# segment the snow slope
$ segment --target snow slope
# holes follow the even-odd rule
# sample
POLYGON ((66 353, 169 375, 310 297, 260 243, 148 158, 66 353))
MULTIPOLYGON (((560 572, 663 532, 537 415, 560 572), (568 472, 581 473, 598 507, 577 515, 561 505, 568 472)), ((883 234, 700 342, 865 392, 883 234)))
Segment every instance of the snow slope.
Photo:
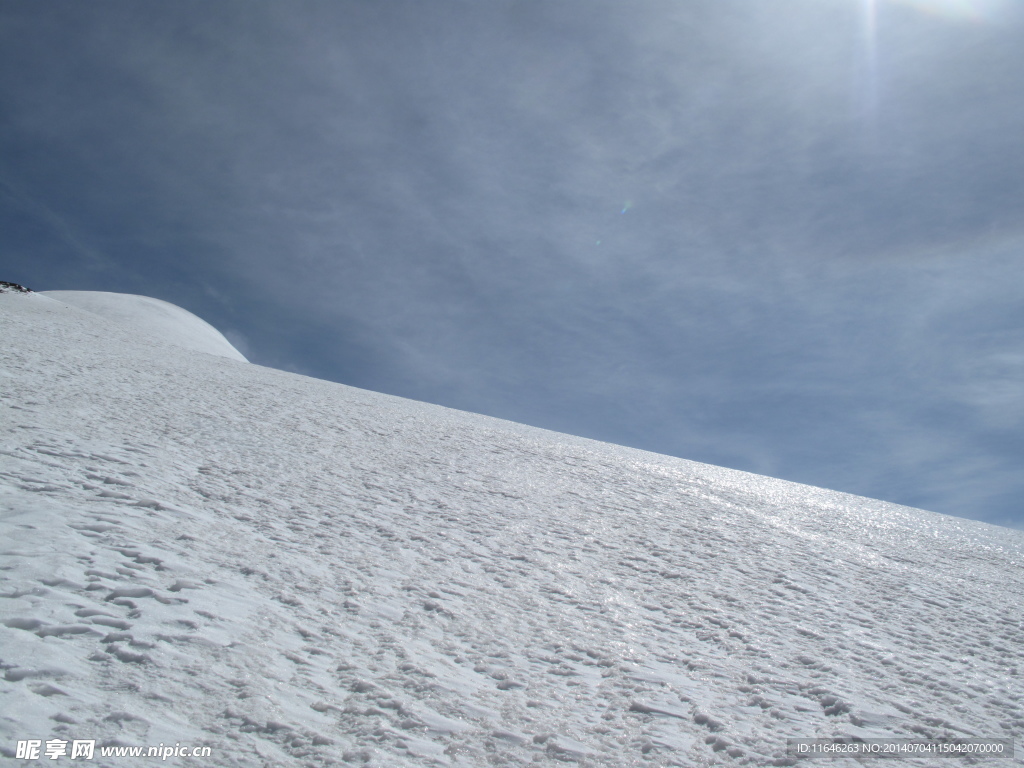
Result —
MULTIPOLYGON (((786 738, 840 735, 871 737, 1020 736, 1024 726, 1022 575, 1024 533, 526 427, 144 341, 130 328, 36 295, 0 294, 2 434, 0 438, 0 619, 0 752, 12 758, 17 739, 97 739, 103 745, 209 745, 212 759, 163 761, 168 765, 271 766, 514 766, 574 763, 591 766, 788 765, 786 738)), ((905 765, 968 765, 955 760, 900 760, 905 765)), ((98 757, 94 765, 140 765, 146 761, 98 757)))
POLYGON ((109 320, 132 327, 135 331, 180 347, 241 361, 247 360, 218 330, 197 316, 171 303, 150 297, 119 293, 86 291, 45 291, 40 294, 70 306, 91 312, 109 320))

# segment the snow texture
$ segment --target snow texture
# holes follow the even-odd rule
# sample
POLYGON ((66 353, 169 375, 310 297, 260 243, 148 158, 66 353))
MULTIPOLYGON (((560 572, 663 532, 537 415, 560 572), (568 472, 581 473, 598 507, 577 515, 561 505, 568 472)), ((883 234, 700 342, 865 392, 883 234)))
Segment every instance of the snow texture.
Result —
MULTIPOLYGON (((194 344, 156 344, 133 324, 117 323, 39 294, 1 294, 0 575, 0 752, 12 759, 18 738, 98 739, 101 744, 209 744, 217 766, 620 766, 789 765, 787 737, 1019 737, 1024 729, 1022 532, 568 436, 360 390, 197 352, 209 337, 201 328, 194 344)), ((906 765, 958 765, 948 760, 903 760, 906 765)))
POLYGON ((245 358, 218 330, 190 312, 168 302, 144 296, 105 292, 79 291, 44 291, 39 294, 71 306, 85 310, 112 321, 131 326, 135 331, 174 345, 245 362, 245 358))

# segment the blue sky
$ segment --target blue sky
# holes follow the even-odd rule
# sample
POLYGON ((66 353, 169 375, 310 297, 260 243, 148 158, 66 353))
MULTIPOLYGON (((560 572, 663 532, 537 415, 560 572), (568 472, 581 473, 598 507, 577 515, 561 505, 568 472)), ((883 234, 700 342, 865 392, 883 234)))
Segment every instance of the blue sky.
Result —
POLYGON ((256 363, 567 432, 1000 524, 1024 527, 1024 57, 1024 8, 997 0, 632 0, 492 0, 158 3, 110 1, 0 4, 0 277, 38 289, 118 290, 163 298, 192 310, 224 331, 256 363))

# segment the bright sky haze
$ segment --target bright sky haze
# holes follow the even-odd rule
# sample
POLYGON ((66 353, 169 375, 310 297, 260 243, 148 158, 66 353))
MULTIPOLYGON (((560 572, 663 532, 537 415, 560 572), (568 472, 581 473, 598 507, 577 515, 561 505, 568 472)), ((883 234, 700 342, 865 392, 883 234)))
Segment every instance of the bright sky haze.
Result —
POLYGON ((5 3, 0 8, 0 277, 41 290, 117 291, 169 300, 212 323, 255 363, 639 448, 981 520, 1024 528, 1024 97, 1024 7, 1008 0, 703 0, 430 2, 108 2, 5 3))

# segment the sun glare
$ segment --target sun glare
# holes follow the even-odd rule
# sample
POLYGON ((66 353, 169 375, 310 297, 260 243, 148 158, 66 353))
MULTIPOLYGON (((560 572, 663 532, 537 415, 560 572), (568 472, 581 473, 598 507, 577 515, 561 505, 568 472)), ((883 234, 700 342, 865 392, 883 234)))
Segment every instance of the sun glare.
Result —
POLYGON ((1008 0, 892 0, 903 5, 911 6, 928 13, 947 17, 981 22, 995 20, 1006 7, 1008 0))
POLYGON ((879 107, 878 74, 879 58, 878 45, 880 24, 884 25, 884 19, 878 18, 885 15, 883 5, 890 4, 910 7, 930 16, 981 24, 998 21, 1014 0, 860 0, 862 15, 863 49, 863 85, 861 109, 867 125, 869 138, 874 127, 879 107))

